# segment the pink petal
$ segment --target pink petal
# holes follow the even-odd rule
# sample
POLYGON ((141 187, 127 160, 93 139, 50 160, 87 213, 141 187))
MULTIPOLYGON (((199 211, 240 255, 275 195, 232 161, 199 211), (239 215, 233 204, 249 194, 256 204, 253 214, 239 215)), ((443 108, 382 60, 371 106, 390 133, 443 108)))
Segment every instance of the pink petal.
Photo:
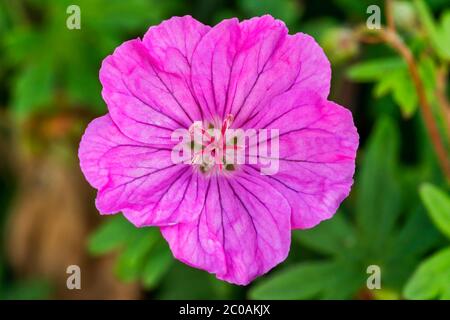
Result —
POLYGON ((192 221, 199 214, 205 193, 204 177, 193 171, 190 165, 176 165, 171 162, 171 147, 156 147, 137 142, 122 134, 108 114, 91 122, 84 135, 80 144, 79 155, 81 169, 91 185, 99 190, 96 201, 97 207, 101 213, 114 213, 122 211, 129 220, 138 226, 151 225, 168 225, 182 221, 192 221))
POLYGON ((298 70, 298 75, 294 83, 290 89, 294 89, 313 90, 321 96, 327 98, 330 92, 331 74, 331 68, 330 63, 323 50, 310 34, 298 33, 297 34, 288 36, 290 42, 292 42, 292 47, 297 46, 301 48, 299 59, 300 67, 298 70))
POLYGON ((112 121, 109 115, 106 115, 95 119, 89 124, 81 140, 78 153, 81 169, 87 180, 92 186, 98 189, 102 188, 108 181, 108 171, 100 169, 99 164, 100 159, 110 150, 119 145, 135 145, 138 147, 144 146, 144 144, 135 141, 122 134, 116 125, 112 121))
MULTIPOLYGON (((266 114, 257 121, 253 121, 253 125, 263 128, 279 130, 280 159, 278 173, 274 175, 268 175, 264 178, 283 194, 290 203, 292 210, 292 228, 311 228, 323 220, 331 218, 343 200, 348 196, 353 180, 356 152, 358 145, 358 135, 349 110, 334 103, 327 101, 315 93, 296 90, 280 96, 271 103, 270 108, 271 112, 266 114)), ((260 170, 254 166, 246 166, 245 170, 255 173, 260 170)))
POLYGON ((223 118, 230 113, 235 115, 235 127, 243 127, 247 120, 277 95, 295 88, 304 88, 319 92, 324 97, 328 96, 331 75, 329 63, 322 50, 312 38, 303 34, 288 36, 288 31, 283 22, 269 16, 258 17, 239 23, 237 19, 225 20, 217 25, 203 37, 194 53, 192 63, 192 78, 195 95, 203 108, 208 111, 209 118, 219 117, 223 118))
POLYGON ((206 194, 206 187, 207 181, 203 175, 189 167, 185 168, 180 174, 167 180, 168 185, 164 188, 164 184, 157 185, 153 190, 153 194, 147 196, 142 202, 145 206, 141 209, 126 208, 122 210, 126 218, 138 227, 149 226, 162 226, 173 225, 179 223, 197 220, 202 208, 206 194))
MULTIPOLYGON (((183 61, 190 63, 192 60, 193 53, 196 48, 198 43, 211 28, 212 27, 204 25, 190 16, 186 16, 182 17, 174 17, 161 23, 160 25, 150 27, 146 34, 144 35, 143 40, 144 45, 152 51, 152 55, 158 60, 162 62, 166 62, 165 68, 166 70, 177 66, 177 62, 183 61), (174 53, 176 61, 168 60, 174 58, 174 53)), ((173 71, 178 70, 175 67, 173 71)), ((182 63, 183 66, 187 64, 182 63)))
POLYGON ((193 121, 200 120, 202 111, 196 102, 191 92, 190 69, 192 51, 202 36, 210 29, 190 17, 186 16, 181 18, 177 17, 166 21, 158 26, 150 28, 143 40, 137 39, 125 42, 114 51, 116 52, 104 59, 100 73, 100 79, 103 86, 102 95, 108 106, 112 119, 126 135, 136 140, 146 143, 161 144, 167 142, 167 137, 175 128, 188 128, 193 121))
POLYGON ((216 274, 217 278, 233 283, 243 285, 247 284, 256 277, 267 272, 276 265, 285 259, 288 253, 290 244, 290 208, 283 196, 257 176, 248 175, 244 173, 238 173, 239 177, 229 179, 223 176, 214 176, 209 180, 207 195, 203 204, 203 208, 197 220, 189 223, 181 223, 174 226, 160 228, 162 233, 168 242, 173 253, 176 258, 192 266, 203 269, 216 274))

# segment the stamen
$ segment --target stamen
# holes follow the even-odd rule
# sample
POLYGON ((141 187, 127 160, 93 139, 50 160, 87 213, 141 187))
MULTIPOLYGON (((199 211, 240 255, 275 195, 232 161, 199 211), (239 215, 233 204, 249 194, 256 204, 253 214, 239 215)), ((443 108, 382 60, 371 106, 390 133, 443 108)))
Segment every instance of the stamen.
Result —
POLYGON ((227 164, 225 167, 226 170, 229 171, 234 171, 235 168, 233 164, 227 164))
POLYGON ((234 119, 234 116, 230 114, 229 113, 225 119, 222 125, 222 135, 224 138, 226 130, 230 127, 234 119))
POLYGON ((229 114, 222 123, 219 136, 217 136, 219 132, 213 130, 216 129, 212 123, 207 124, 207 129, 204 128, 202 122, 198 121, 195 122, 190 126, 189 131, 192 139, 194 139, 191 143, 191 149, 194 150, 195 144, 195 139, 201 138, 201 142, 202 150, 194 152, 191 163, 194 165, 198 165, 201 172, 206 173, 210 172, 216 168, 220 173, 224 170, 231 171, 235 171, 235 166, 229 163, 225 164, 225 154, 227 150, 237 150, 241 148, 237 144, 237 137, 233 137, 233 145, 227 145, 226 136, 226 132, 231 126, 234 119, 233 115, 229 114))

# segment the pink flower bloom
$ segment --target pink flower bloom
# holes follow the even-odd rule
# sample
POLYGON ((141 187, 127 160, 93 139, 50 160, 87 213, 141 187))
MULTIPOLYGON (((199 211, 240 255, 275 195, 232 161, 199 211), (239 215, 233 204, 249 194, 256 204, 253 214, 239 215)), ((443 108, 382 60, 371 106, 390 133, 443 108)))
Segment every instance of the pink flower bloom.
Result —
MULTIPOLYGON (((284 23, 269 16, 258 17, 240 22, 236 19, 225 20, 212 28, 204 25, 189 16, 175 17, 149 29, 143 38, 126 41, 104 60, 100 72, 103 97, 110 113, 92 121, 83 136, 79 150, 80 166, 88 182, 98 190, 96 205, 101 214, 123 212, 124 216, 138 227, 159 226, 175 257, 187 264, 215 274, 220 279, 237 284, 247 284, 285 259, 289 253, 291 229, 313 227, 323 220, 331 218, 340 204, 348 196, 353 180, 358 137, 350 111, 328 100, 331 74, 329 63, 322 50, 312 37, 301 33, 290 36, 284 23), (213 158, 205 165, 194 163, 173 163, 171 153, 177 142, 172 141, 171 134, 178 128, 190 129, 198 121, 224 131, 230 128, 279 129, 279 169, 275 175, 261 175, 260 164, 225 165, 213 158)), ((225 143, 208 147, 219 151, 225 143)))

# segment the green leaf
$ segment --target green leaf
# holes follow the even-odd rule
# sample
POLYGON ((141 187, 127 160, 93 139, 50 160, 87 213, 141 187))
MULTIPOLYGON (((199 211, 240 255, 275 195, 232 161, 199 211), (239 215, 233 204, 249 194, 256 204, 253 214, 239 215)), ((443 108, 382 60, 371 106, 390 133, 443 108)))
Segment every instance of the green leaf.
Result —
POLYGON ((338 260, 327 262, 311 262, 298 264, 279 271, 267 279, 263 279, 250 289, 249 295, 253 299, 309 299, 313 298, 328 299, 348 299, 354 296, 364 284, 367 276, 364 268, 345 259, 336 259, 338 260))
POLYGON ((448 237, 450 238, 450 196, 444 192, 444 191, 433 185, 428 183, 424 183, 420 188, 420 196, 431 218, 439 230, 448 237))
POLYGON ((355 233, 351 225, 346 220, 342 213, 338 212, 332 219, 322 222, 317 226, 311 229, 294 231, 293 236, 298 242, 320 253, 332 255, 339 255, 346 249, 350 248, 355 244, 356 240, 355 233))
POLYGON ((111 251, 117 248, 125 243, 129 238, 131 234, 135 231, 135 227, 129 222, 120 214, 109 218, 104 218, 107 219, 90 237, 88 244, 88 249, 91 254, 96 255, 100 255, 111 251))
POLYGON ((204 300, 222 298, 224 297, 218 295, 216 286, 211 285, 215 281, 221 281, 204 271, 193 268, 176 261, 165 278, 158 291, 158 299, 167 300, 195 300, 199 299, 204 300))
MULTIPOLYGON (((406 257, 411 258, 411 257, 418 258, 431 251, 442 239, 442 237, 428 218, 423 208, 419 207, 408 215, 404 224, 395 234, 393 242, 393 250, 389 253, 396 258, 406 257)), ((400 269, 403 266, 399 265, 400 269)))
POLYGON ((6 289, 6 293, 2 296, 0 296, 0 299, 13 300, 26 300, 45 299, 49 298, 52 292, 52 288, 48 281, 40 280, 22 280, 24 281, 17 282, 10 286, 6 289))
POLYGON ((442 59, 446 60, 450 60, 450 35, 449 28, 450 20, 450 13, 447 9, 443 15, 441 21, 441 25, 436 25, 431 12, 427 5, 425 1, 421 0, 415 0, 414 3, 418 13, 419 19, 423 26, 430 40, 432 46, 436 52, 442 59))
POLYGON ((415 209, 407 215, 404 225, 394 232, 383 255, 383 282, 387 284, 392 288, 401 289, 418 265, 425 257, 430 252, 437 247, 442 240, 442 237, 432 223, 421 206, 417 205, 415 209))
POLYGON ((354 81, 361 82, 370 82, 379 80, 385 77, 393 71, 406 68, 406 64, 402 59, 395 57, 388 58, 375 59, 367 61, 361 62, 350 67, 347 71, 347 77, 354 81))
POLYGON ((301 4, 297 1, 293 0, 267 0, 263 1, 257 0, 239 0, 237 5, 250 16, 259 16, 267 14, 271 14, 276 18, 283 20, 288 26, 296 22, 300 17, 302 13, 302 8, 301 4))
POLYGON ((404 292, 404 296, 408 299, 433 299, 437 297, 446 298, 449 296, 450 280, 450 247, 449 247, 438 252, 422 263, 421 263, 416 271, 405 287, 404 292))
POLYGON ((356 217, 361 245, 365 246, 367 251, 368 255, 376 253, 378 256, 382 255, 385 245, 388 240, 388 236, 392 231, 400 211, 401 203, 401 197, 400 186, 396 174, 398 147, 398 132, 396 127, 390 118, 382 117, 378 121, 374 130, 367 143, 356 181, 355 189, 356 197, 356 217))
POLYGON ((444 35, 446 39, 450 39, 450 10, 447 9, 442 15, 441 20, 441 26, 443 34, 444 35))
POLYGON ((72 103, 76 105, 83 104, 83 105, 92 106, 95 111, 105 112, 105 104, 101 98, 101 86, 98 80, 98 72, 97 67, 93 64, 89 65, 87 61, 82 62, 79 57, 75 58, 71 58, 71 63, 68 63, 66 68, 66 85, 67 93, 72 103))
POLYGON ((384 77, 381 77, 376 84, 374 88, 373 93, 376 98, 380 98, 392 92, 398 77, 399 72, 397 71, 393 71, 395 72, 390 73, 384 77))
POLYGON ((174 261, 173 257, 166 243, 162 239, 156 243, 155 247, 151 250, 151 254, 147 258, 143 271, 142 276, 142 282, 146 288, 152 288, 158 285, 162 278, 168 271, 174 261))
POLYGON ((129 240, 128 245, 119 257, 116 266, 116 273, 121 280, 127 282, 134 281, 140 277, 150 252, 152 248, 160 238, 161 236, 157 228, 144 228, 142 229, 137 229, 136 231, 129 240))
POLYGON ((325 283, 325 287, 320 296, 321 299, 327 300, 331 299, 336 300, 350 299, 355 297, 359 290, 364 287, 367 279, 366 268, 361 266, 360 264, 345 260, 339 260, 334 262, 334 266, 327 278, 323 280, 325 283))
POLYGON ((19 118, 23 118, 30 114, 48 107, 53 98, 53 94, 55 75, 54 65, 49 61, 40 61, 40 63, 28 65, 19 74, 14 87, 13 99, 12 104, 15 115, 19 118))
POLYGON ((326 283, 327 275, 329 276, 334 267, 333 263, 327 262, 312 262, 308 263, 303 263, 289 267, 276 273, 272 276, 260 282, 251 289, 249 294, 251 299, 271 299, 275 300, 282 299, 305 299, 317 297, 322 290, 323 290, 326 283))
POLYGON ((416 112, 418 105, 418 99, 413 82, 406 64, 401 58, 385 58, 383 59, 378 59, 360 63, 351 67, 347 74, 352 80, 364 82, 369 81, 375 81, 377 82, 374 88, 374 96, 379 98, 389 93, 391 93, 394 100, 399 106, 403 116, 406 118, 410 118, 416 112))
POLYGON ((409 73, 406 69, 405 71, 400 73, 395 85, 393 89, 393 96, 394 100, 400 107, 402 113, 405 118, 410 118, 414 114, 417 109, 418 105, 418 99, 413 82, 409 73))
POLYGON ((436 118, 437 124, 442 131, 443 136, 446 136, 445 131, 446 126, 445 115, 443 114, 441 109, 437 107, 438 103, 439 103, 436 96, 436 88, 437 84, 436 80, 437 76, 437 67, 436 63, 433 58, 425 54, 421 54, 419 61, 419 73, 425 88, 426 95, 431 104, 433 110, 432 110, 436 118))
POLYGON ((236 291, 240 290, 240 288, 236 286, 225 281, 221 281, 214 277, 210 277, 210 282, 213 289, 217 298, 222 300, 226 299, 230 299, 234 297, 237 292, 236 291))
POLYGON ((377 97, 381 97, 391 92, 394 100, 399 106, 403 116, 406 118, 410 118, 416 111, 418 106, 418 98, 410 75, 405 64, 403 68, 395 69, 391 72, 387 73, 382 77, 380 77, 378 82, 374 89, 374 95, 377 97))
POLYGON ((448 285, 446 289, 445 287, 443 291, 441 294, 440 299, 443 300, 450 300, 450 285, 448 285))
POLYGON ((415 6, 421 22, 428 33, 432 38, 436 37, 436 27, 433 19, 432 14, 425 1, 421 0, 414 0, 414 4, 415 6))
POLYGON ((45 41, 45 35, 36 30, 31 30, 21 25, 20 27, 14 28, 4 35, 3 39, 3 44, 6 48, 4 53, 5 57, 5 61, 7 65, 23 65, 30 61, 34 61, 37 65, 36 61, 41 59, 42 53, 41 49, 44 41, 45 41))

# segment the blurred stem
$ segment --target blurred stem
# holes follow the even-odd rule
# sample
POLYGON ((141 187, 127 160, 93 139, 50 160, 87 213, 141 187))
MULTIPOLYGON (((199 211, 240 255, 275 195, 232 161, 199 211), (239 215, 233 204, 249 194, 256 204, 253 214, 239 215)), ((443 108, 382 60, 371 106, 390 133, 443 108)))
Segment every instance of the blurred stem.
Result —
MULTIPOLYGON (((376 30, 368 30, 365 25, 356 29, 356 36, 362 41, 370 43, 385 43, 395 50, 406 62, 418 96, 420 109, 424 120, 425 125, 437 156, 439 164, 447 180, 450 181, 450 160, 434 116, 432 111, 432 107, 427 97, 425 86, 420 75, 418 65, 411 51, 397 32, 394 24, 392 2, 391 0, 386 0, 386 8, 387 28, 383 28, 376 30)), ((450 120, 448 116, 448 102, 446 98, 445 88, 447 72, 445 68, 438 77, 443 77, 443 79, 438 79, 437 91, 439 91, 438 101, 448 128, 450 120)))
MULTIPOLYGON (((419 98, 419 104, 426 128, 433 144, 440 166, 448 181, 450 181, 450 162, 447 151, 432 111, 432 106, 426 95, 426 89, 419 72, 418 64, 417 64, 411 51, 400 36, 396 31, 395 26, 392 0, 386 0, 386 14, 388 26, 387 30, 383 29, 380 30, 381 38, 389 45, 400 54, 400 55, 406 62, 419 98)), ((441 109, 446 110, 445 101, 445 92, 444 92, 442 101, 438 101, 441 109)), ((447 116, 448 112, 444 110, 443 115, 445 120, 447 129, 449 125, 447 116)), ((444 89, 445 91, 445 81, 444 83, 444 89)))
POLYGON ((394 32, 390 32, 389 30, 381 29, 380 34, 381 38, 396 51, 397 51, 407 64, 411 76, 419 99, 419 104, 426 128, 433 143, 435 151, 442 169, 448 181, 450 181, 450 164, 445 147, 432 111, 431 103, 427 99, 425 86, 419 74, 418 66, 410 49, 405 44, 398 34, 394 32))
POLYGON ((385 7, 385 12, 387 24, 387 29, 391 32, 396 32, 394 19, 393 10, 393 1, 391 0, 386 0, 385 7))

